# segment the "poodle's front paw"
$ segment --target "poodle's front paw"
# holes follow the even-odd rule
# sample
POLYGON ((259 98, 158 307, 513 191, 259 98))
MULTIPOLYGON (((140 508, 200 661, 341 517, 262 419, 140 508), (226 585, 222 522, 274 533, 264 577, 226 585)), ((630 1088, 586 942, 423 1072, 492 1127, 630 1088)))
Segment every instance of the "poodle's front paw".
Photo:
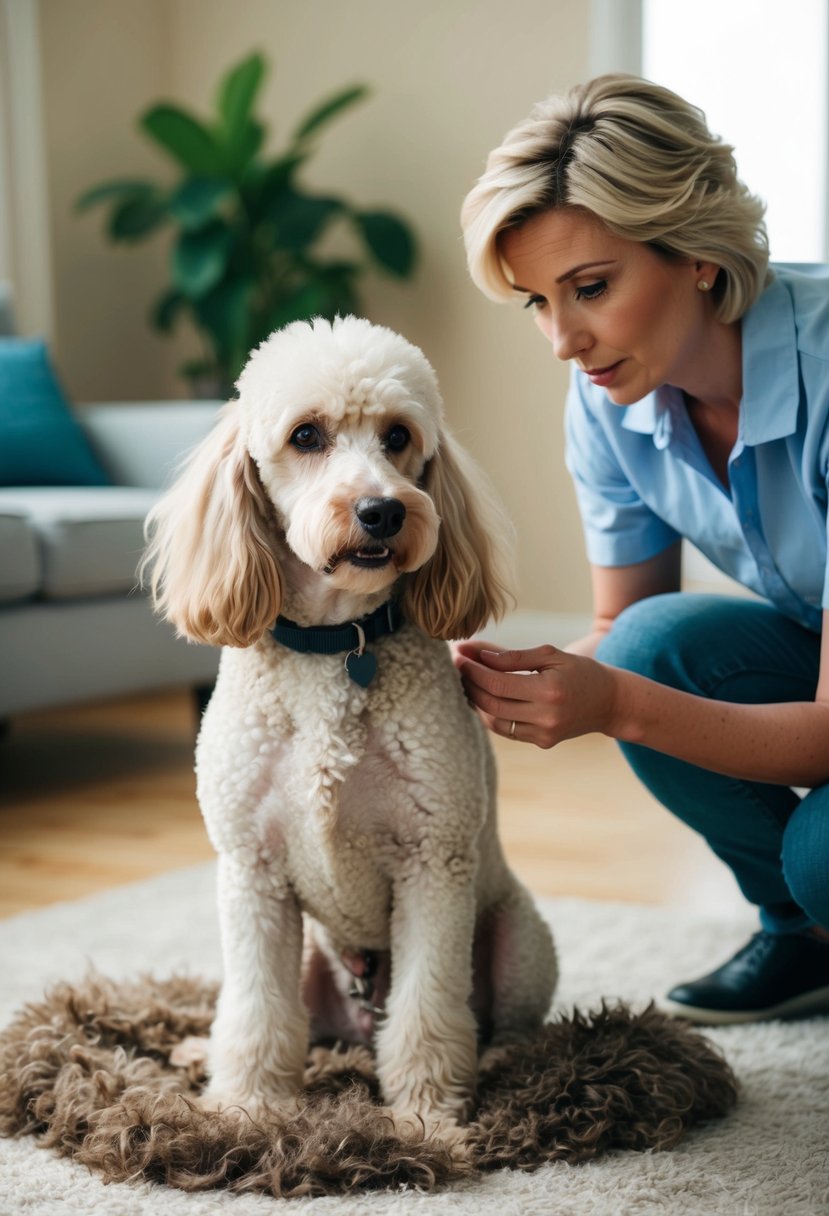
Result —
POLYGON ((393 1124, 395 1133, 400 1139, 412 1143, 419 1143, 427 1139, 437 1139, 451 1149, 461 1151, 466 1142, 468 1131, 452 1113, 431 1108, 414 1110, 402 1110, 394 1108, 387 1111, 393 1124))
POLYGON ((188 1036, 180 1041, 171 1051, 169 1059, 170 1065, 174 1067, 187 1068, 194 1066, 203 1068, 207 1064, 209 1040, 205 1037, 188 1036))

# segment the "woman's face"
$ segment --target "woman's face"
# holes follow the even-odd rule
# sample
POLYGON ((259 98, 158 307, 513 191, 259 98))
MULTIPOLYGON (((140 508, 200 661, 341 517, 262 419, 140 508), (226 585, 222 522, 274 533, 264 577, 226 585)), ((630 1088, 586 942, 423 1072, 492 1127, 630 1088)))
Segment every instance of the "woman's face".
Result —
POLYGON ((707 338, 715 322, 711 297, 696 286, 701 279, 713 284, 718 268, 709 263, 667 258, 645 244, 613 235, 595 218, 576 208, 566 208, 541 213, 499 237, 499 249, 510 270, 516 290, 529 295, 527 307, 534 309, 536 323, 561 360, 573 360, 618 406, 631 404, 665 383, 692 391, 706 358, 707 338))

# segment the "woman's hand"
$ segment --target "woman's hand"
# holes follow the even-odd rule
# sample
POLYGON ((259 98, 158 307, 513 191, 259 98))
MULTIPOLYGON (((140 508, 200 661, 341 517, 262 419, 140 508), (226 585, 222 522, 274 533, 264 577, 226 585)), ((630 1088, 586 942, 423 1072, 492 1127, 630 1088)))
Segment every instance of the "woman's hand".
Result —
POLYGON ((615 693, 615 671, 596 660, 560 650, 548 644, 528 650, 497 650, 485 641, 454 643, 453 654, 467 697, 487 727, 496 734, 532 743, 541 748, 551 748, 561 741, 591 732, 612 733, 615 693))

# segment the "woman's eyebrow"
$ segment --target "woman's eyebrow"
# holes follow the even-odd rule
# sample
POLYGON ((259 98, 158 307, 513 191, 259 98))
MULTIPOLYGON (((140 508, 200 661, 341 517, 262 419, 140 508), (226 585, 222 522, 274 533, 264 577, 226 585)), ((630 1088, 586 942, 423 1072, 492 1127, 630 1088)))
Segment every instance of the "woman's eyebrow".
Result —
MULTIPOLYGON (((582 263, 569 270, 555 280, 558 285, 567 282, 581 272, 588 269, 613 265, 616 263, 617 259, 608 259, 592 262, 582 263)), ((531 290, 514 282, 511 286, 514 291, 526 294, 535 294, 531 290)))
POLYGON ((582 263, 571 269, 556 279, 556 283, 560 284, 569 280, 579 273, 585 270, 600 266, 607 266, 615 263, 615 259, 607 259, 592 262, 582 263))

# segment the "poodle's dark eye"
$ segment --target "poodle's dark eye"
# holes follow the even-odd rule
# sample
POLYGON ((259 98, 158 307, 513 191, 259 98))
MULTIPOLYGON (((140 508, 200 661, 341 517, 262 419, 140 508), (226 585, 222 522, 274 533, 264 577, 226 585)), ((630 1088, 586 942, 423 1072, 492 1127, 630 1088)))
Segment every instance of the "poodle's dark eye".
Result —
POLYGON ((317 451, 321 449, 322 445, 322 438, 317 428, 310 424, 302 424, 293 431, 290 438, 290 443, 297 448, 304 451, 317 451))
POLYGON ((410 440, 410 433, 407 428, 401 425, 396 425, 391 428, 386 437, 385 445, 388 450, 392 452, 400 452, 406 448, 410 440))

